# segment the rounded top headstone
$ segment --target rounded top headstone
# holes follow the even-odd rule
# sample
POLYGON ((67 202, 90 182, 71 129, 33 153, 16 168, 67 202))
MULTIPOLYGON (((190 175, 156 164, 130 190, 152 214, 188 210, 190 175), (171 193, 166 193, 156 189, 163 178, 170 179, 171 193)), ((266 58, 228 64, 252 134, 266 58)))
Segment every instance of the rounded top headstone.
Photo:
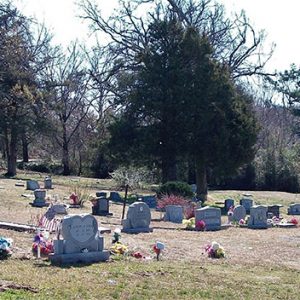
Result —
POLYGON ((76 215, 72 216, 67 216, 63 219, 62 226, 62 234, 65 240, 70 239, 74 244, 84 245, 89 243, 94 240, 96 235, 98 232, 98 224, 96 218, 91 215, 79 216, 81 215, 76 215))

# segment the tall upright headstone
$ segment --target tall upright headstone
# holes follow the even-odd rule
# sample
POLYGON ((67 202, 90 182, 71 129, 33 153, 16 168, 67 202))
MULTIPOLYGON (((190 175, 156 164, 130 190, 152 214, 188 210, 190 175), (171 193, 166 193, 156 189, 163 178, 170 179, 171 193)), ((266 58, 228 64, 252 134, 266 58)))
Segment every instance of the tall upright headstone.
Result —
POLYGON ((153 230, 150 226, 151 218, 151 214, 149 206, 146 203, 142 202, 135 202, 128 207, 127 215, 126 219, 122 220, 122 223, 123 227, 122 232, 131 233, 152 232, 153 230))
POLYGON ((205 225, 205 230, 209 231, 213 230, 217 230, 221 229, 221 209, 219 208, 211 207, 205 206, 207 207, 201 208, 196 210, 195 215, 195 223, 197 224, 198 221, 204 221, 205 225))
POLYGON ((245 207, 241 205, 238 205, 234 207, 233 212, 232 219, 234 222, 238 222, 242 219, 244 220, 246 216, 246 211, 245 207))
POLYGON ((183 207, 179 205, 167 205, 165 208, 166 212, 165 213, 164 220, 167 221, 175 223, 182 223, 183 217, 183 207))
POLYGON ((49 176, 47 176, 44 180, 44 188, 47 189, 52 189, 52 178, 49 176))
POLYGON ((251 207, 250 211, 250 215, 248 223, 248 228, 257 229, 265 229, 268 227, 267 218, 267 212, 268 208, 266 206, 258 205, 259 206, 255 206, 251 207))
POLYGON ((244 206, 246 210, 246 213, 249 214, 250 212, 250 210, 253 205, 253 199, 249 197, 245 197, 240 200, 240 205, 244 206))
POLYGON ((35 188, 34 193, 35 198, 33 202, 31 203, 30 204, 35 207, 42 207, 49 206, 49 203, 46 202, 46 190, 42 189, 36 189, 35 188))

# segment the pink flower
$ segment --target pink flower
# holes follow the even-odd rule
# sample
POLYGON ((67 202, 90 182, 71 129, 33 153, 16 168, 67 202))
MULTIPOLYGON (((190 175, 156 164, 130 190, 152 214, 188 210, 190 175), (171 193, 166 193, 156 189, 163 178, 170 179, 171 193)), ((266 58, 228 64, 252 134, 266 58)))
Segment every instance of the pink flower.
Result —
POLYGON ((200 231, 204 231, 206 226, 205 222, 202 220, 200 220, 196 222, 195 226, 196 230, 200 231))
POLYGON ((239 225, 244 225, 245 224, 245 220, 244 219, 240 219, 239 221, 239 225))

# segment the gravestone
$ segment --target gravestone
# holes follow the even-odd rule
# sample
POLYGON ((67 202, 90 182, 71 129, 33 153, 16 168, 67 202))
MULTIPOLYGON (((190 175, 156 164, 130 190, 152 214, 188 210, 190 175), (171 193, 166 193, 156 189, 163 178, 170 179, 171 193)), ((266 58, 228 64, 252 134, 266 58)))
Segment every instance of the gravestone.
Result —
POLYGON ((145 203, 151 208, 156 208, 157 204, 156 197, 153 195, 146 195, 148 196, 144 196, 140 197, 140 201, 141 201, 145 203))
POLYGON ((183 207, 179 205, 167 205, 165 208, 166 211, 164 216, 164 220, 167 221, 175 223, 182 223, 183 217, 183 207))
POLYGON ((109 251, 104 250, 104 242, 103 237, 99 235, 98 224, 96 218, 90 215, 70 215, 63 218, 61 225, 61 233, 63 237, 63 240, 54 240, 54 254, 50 254, 49 257, 50 261, 55 264, 76 263, 80 262, 89 263, 109 260, 109 251))
POLYGON ((255 206, 251 207, 250 211, 250 215, 248 223, 248 228, 257 229, 265 229, 268 227, 267 216, 267 208, 266 206, 258 205, 259 206, 255 206))
POLYGON ((197 225, 197 222, 203 220, 205 223, 205 230, 209 231, 213 230, 217 230, 221 229, 221 209, 219 208, 210 207, 206 206, 206 207, 198 209, 196 209, 195 214, 195 222, 197 225))
POLYGON ((123 199, 118 192, 110 192, 110 196, 109 199, 116 202, 123 202, 123 199))
POLYGON ((224 206, 225 212, 228 212, 229 209, 234 206, 234 200, 232 199, 227 199, 225 200, 225 204, 224 206))
POLYGON ((42 207, 49 206, 49 203, 46 203, 46 190, 40 189, 35 189, 34 192, 35 199, 34 200, 32 203, 29 204, 33 206, 34 207, 42 207))
POLYGON ((268 206, 267 215, 270 215, 271 217, 271 213, 274 217, 275 215, 278 219, 280 216, 280 207, 282 207, 282 205, 271 205, 273 206, 268 206))
POLYGON ((288 209, 288 215, 300 215, 300 204, 298 203, 294 204, 291 204, 289 208, 288 209))
POLYGON ((52 189, 52 178, 49 176, 47 176, 44 180, 44 189, 52 189))
POLYGON ((96 197, 98 198, 93 199, 92 213, 93 215, 104 216, 111 215, 113 214, 109 212, 109 199, 106 198, 102 196, 100 197, 96 197))
POLYGON ((149 206, 145 203, 141 202, 135 202, 128 207, 127 216, 127 218, 122 220, 122 223, 123 227, 122 232, 131 233, 152 232, 153 230, 154 229, 150 228, 151 214, 149 206))
POLYGON ((245 220, 246 215, 246 211, 245 207, 241 205, 238 205, 234 207, 233 211, 232 220, 236 222, 239 222, 241 219, 245 220))
POLYGON ((96 192, 96 197, 100 197, 107 198, 107 193, 105 192, 99 191, 101 192, 96 192))
POLYGON ((250 212, 250 210, 253 205, 253 199, 249 198, 242 198, 240 201, 240 205, 244 206, 246 210, 246 213, 249 214, 250 212))
POLYGON ((35 180, 27 180, 26 183, 26 188, 27 190, 31 190, 33 191, 37 189, 40 189, 39 183, 35 180))
POLYGON ((193 193, 196 193, 197 191, 197 185, 195 184, 191 184, 190 186, 192 190, 193 193))

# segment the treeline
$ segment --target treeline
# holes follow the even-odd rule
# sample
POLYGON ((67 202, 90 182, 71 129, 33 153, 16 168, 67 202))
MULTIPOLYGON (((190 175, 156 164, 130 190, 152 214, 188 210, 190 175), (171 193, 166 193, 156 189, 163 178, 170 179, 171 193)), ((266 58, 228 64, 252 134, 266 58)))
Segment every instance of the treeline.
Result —
POLYGON ((298 175, 297 101, 298 77, 296 66, 284 73, 271 76, 263 70, 274 49, 263 51, 265 37, 263 32, 255 31, 244 12, 228 17, 222 4, 209 0, 120 1, 118 9, 107 18, 102 15, 96 4, 86 0, 79 6, 79 13, 91 28, 94 35, 99 34, 98 41, 106 34, 107 38, 88 49, 77 42, 72 43, 66 51, 52 43, 52 36, 45 27, 26 17, 10 3, 0 4, 0 116, 1 150, 8 176, 15 176, 18 167, 39 171, 107 178, 112 175, 161 182, 179 180, 197 183, 197 195, 205 200, 207 193, 207 183, 214 187, 250 189, 271 189, 295 192, 299 190, 298 175), (255 88, 249 82, 253 76, 265 84, 263 90, 274 95, 281 95, 285 100, 281 106, 265 95, 254 94, 255 88))

